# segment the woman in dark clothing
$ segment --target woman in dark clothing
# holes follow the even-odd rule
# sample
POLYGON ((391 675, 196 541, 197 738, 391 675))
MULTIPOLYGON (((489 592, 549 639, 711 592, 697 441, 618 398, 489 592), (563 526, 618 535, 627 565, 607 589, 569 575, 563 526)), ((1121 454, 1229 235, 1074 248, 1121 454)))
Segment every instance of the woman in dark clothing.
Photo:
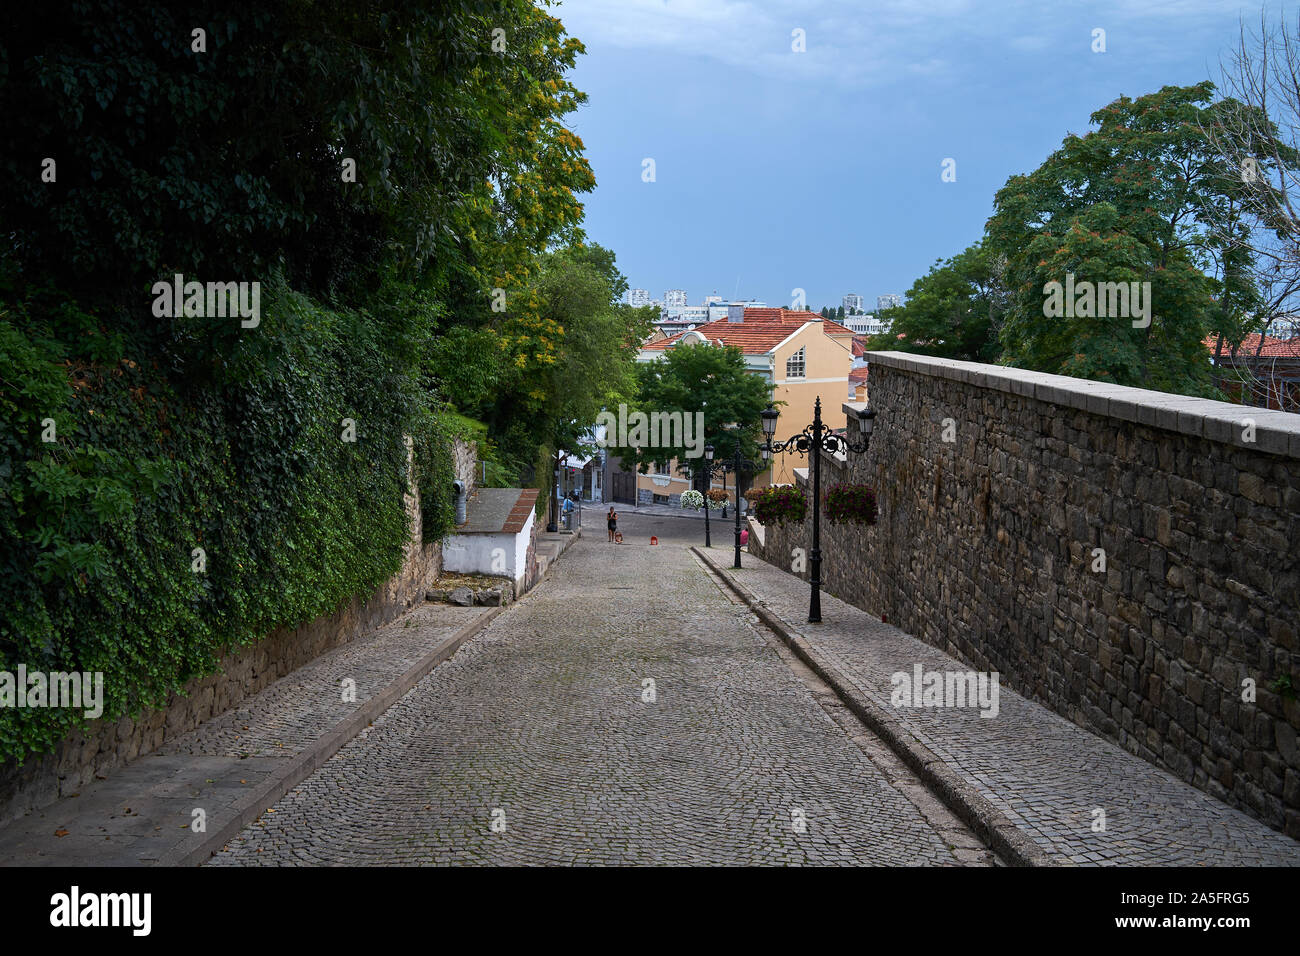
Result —
POLYGON ((617 520, 618 516, 613 507, 611 505, 607 517, 608 541, 614 543, 617 530, 617 520))

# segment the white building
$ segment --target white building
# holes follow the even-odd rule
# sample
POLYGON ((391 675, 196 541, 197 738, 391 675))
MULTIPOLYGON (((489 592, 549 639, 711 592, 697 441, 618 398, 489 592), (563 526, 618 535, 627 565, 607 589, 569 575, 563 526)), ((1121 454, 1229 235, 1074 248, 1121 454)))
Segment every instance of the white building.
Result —
POLYGON ((664 292, 663 303, 665 309, 670 308, 683 307, 687 305, 687 294, 685 290, 677 289, 671 289, 664 292))
POLYGON ((650 304, 650 297, 648 291, 644 289, 629 289, 627 293, 627 298, 628 304, 634 307, 638 307, 645 306, 650 304))
POLYGON ((873 334, 867 331, 868 325, 874 322, 874 316, 870 315, 846 315, 842 324, 849 328, 856 334, 862 335, 873 334))
POLYGON ((864 315, 846 316, 843 324, 859 335, 875 335, 884 333, 889 331, 891 324, 890 320, 880 318, 875 315, 868 314, 864 315))
POLYGON ((863 298, 860 294, 850 293, 842 296, 842 303, 846 316, 863 312, 863 298))
POLYGON ((900 307, 902 305, 901 296, 895 294, 885 294, 877 297, 877 311, 883 311, 890 308, 900 307))
POLYGON ((668 325, 676 326, 675 331, 681 331, 683 327, 697 325, 728 318, 729 309, 736 306, 747 308, 763 308, 767 306, 763 300, 737 300, 729 302, 718 296, 707 296, 704 305, 669 305, 666 301, 662 309, 660 322, 656 324, 663 329, 668 325))

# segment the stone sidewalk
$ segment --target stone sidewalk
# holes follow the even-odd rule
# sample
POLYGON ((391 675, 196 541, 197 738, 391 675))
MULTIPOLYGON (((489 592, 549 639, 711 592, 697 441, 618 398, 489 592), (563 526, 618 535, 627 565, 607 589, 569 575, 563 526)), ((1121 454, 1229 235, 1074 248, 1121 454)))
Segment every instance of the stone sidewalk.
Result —
POLYGON ((253 815, 259 814, 374 720, 399 697, 503 609, 424 604, 386 626, 316 658, 244 702, 72 795, 0 827, 0 865, 128 866, 189 863, 207 856, 223 831, 236 832, 253 815), (355 682, 355 700, 345 700, 346 680, 355 682), (202 812, 203 831, 194 830, 195 810, 202 812))
POLYGON ((924 671, 969 671, 966 664, 844 602, 822 593, 822 624, 807 624, 809 583, 746 554, 740 571, 730 568, 730 551, 696 549, 870 727, 878 732, 978 832, 985 834, 999 851, 1020 863, 1047 865, 1188 865, 1221 866, 1300 865, 1300 843, 1181 781, 1001 685, 998 716, 984 719, 973 707, 908 708, 891 706, 891 675, 921 666, 924 671))

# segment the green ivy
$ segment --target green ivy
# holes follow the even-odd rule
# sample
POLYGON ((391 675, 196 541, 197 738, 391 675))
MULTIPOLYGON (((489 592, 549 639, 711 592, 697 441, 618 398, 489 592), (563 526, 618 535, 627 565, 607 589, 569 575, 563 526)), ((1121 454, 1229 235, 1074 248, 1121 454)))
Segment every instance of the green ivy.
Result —
MULTIPOLYGON (((355 595, 367 594, 401 568, 407 533, 407 434, 413 438, 423 497, 426 539, 437 539, 451 524, 449 445, 455 430, 421 387, 411 359, 427 325, 422 314, 381 293, 371 313, 327 308, 272 281, 263 285, 261 324, 243 330, 236 319, 174 319, 148 358, 128 342, 104 333, 100 318, 46 289, 0 300, 0 670, 103 671, 105 720, 160 705, 193 678, 214 672, 224 652, 332 612, 355 595), (344 418, 355 421, 355 442, 343 441, 344 418), (205 569, 194 571, 196 547, 205 554, 205 569)), ((79 709, 3 708, 0 712, 0 761, 46 752, 84 719, 79 709)))

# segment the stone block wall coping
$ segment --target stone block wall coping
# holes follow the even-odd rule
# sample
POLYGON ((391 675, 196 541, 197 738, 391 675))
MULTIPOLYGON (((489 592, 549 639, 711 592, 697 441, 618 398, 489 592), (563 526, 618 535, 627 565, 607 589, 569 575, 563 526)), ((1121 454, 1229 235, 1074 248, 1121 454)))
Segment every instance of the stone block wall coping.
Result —
MULTIPOLYGON (((1279 411, 995 365, 961 361, 911 353, 873 351, 864 354, 868 363, 1030 397, 1043 402, 1256 451, 1300 460, 1300 415, 1279 411), (1254 422, 1254 442, 1244 440, 1249 422, 1254 422)), ((844 403, 846 415, 863 407, 862 403, 844 403)))

